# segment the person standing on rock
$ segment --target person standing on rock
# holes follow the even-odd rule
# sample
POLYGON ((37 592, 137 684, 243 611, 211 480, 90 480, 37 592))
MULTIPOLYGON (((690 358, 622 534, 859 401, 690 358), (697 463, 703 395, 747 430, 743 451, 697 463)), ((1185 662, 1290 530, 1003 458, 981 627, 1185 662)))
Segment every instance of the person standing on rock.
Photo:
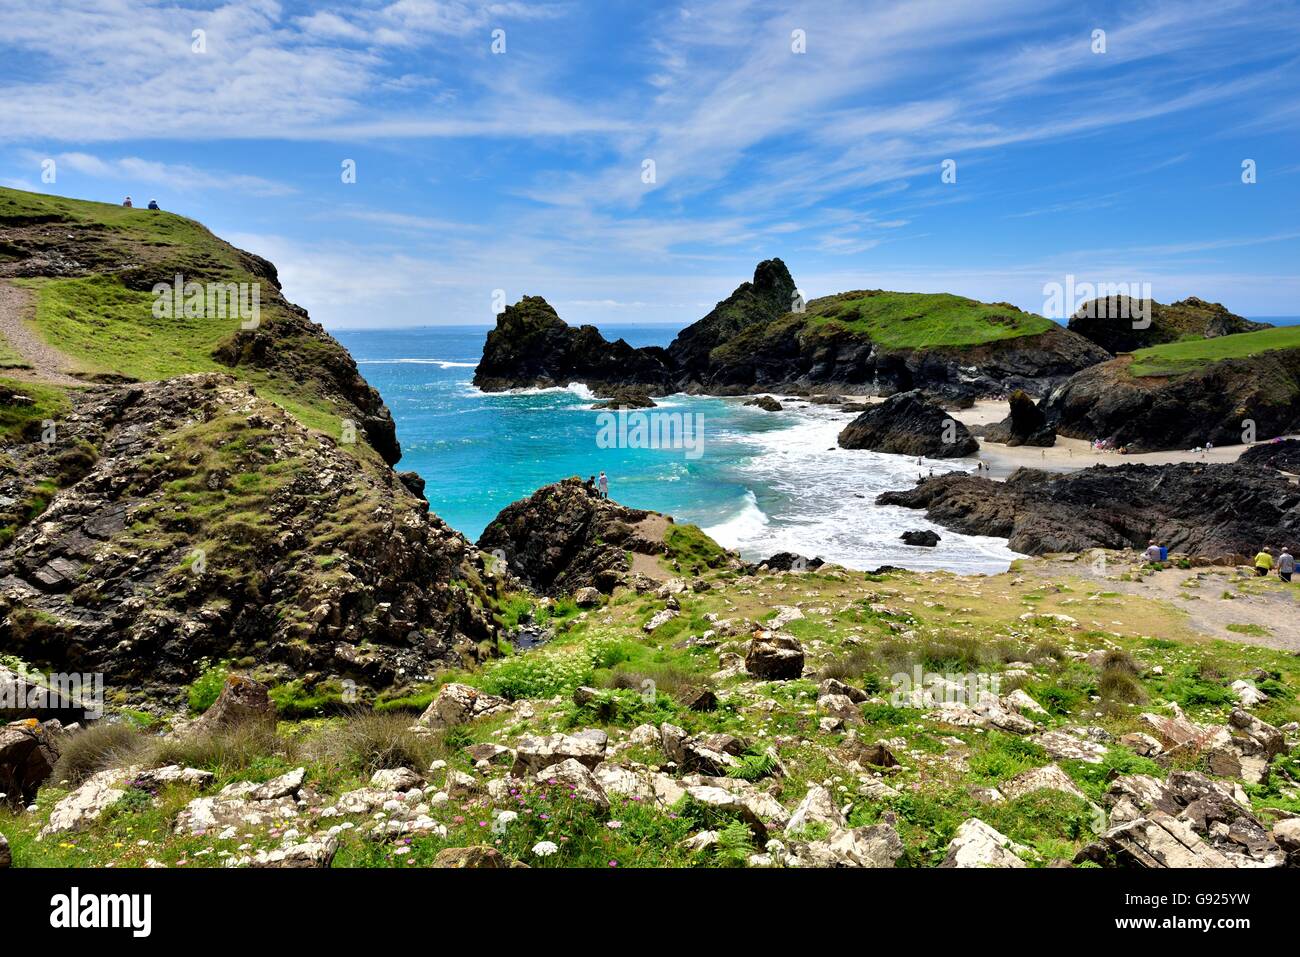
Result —
POLYGON ((1279 576, 1283 581, 1290 582, 1295 569, 1295 559, 1291 552, 1290 547, 1284 547, 1278 559, 1277 566, 1279 576))
POLYGON ((609 499, 608 484, 608 479, 605 472, 601 471, 599 474, 598 483, 599 490, 601 498, 609 499))
POLYGON ((1266 576, 1273 567, 1273 560, 1270 547, 1265 545, 1255 557, 1254 562, 1255 571, 1258 577, 1266 576))

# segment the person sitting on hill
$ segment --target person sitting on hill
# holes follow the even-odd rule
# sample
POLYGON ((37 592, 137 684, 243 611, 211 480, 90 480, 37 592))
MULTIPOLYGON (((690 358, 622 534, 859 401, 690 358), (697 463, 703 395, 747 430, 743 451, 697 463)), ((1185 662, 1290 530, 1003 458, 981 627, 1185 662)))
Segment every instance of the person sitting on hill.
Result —
POLYGON ((1255 557, 1254 562, 1254 566, 1257 576, 1261 577, 1267 575, 1274 565, 1270 546, 1264 546, 1255 557))
POLYGON ((1158 544, 1153 540, 1149 540, 1147 549, 1143 552, 1143 558, 1149 562, 1157 562, 1161 560, 1161 550, 1158 544))
POLYGON ((128 194, 125 198, 122 204, 124 208, 133 208, 133 203, 131 198, 128 194))
POLYGON ((156 199, 150 199, 147 209, 157 211, 161 209, 156 199))
POLYGON ((1291 551, 1290 547, 1284 547, 1278 559, 1277 566, 1279 576, 1283 581, 1290 582, 1295 569, 1295 559, 1291 551))

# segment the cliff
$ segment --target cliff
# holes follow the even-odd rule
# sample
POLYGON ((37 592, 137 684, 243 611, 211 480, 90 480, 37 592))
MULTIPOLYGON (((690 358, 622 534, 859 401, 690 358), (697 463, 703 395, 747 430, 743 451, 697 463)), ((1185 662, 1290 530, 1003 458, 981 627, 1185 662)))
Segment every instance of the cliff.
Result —
POLYGON ((267 682, 339 699, 342 680, 355 681, 364 695, 479 658, 494 648, 493 586, 474 547, 434 516, 391 466, 401 456, 390 413, 343 348, 282 295, 274 265, 223 242, 197 223, 176 215, 0 190, 0 330, 12 359, 0 377, 0 645, 35 667, 103 672, 115 702, 170 701, 210 663, 235 661, 267 682), (183 291, 201 290, 191 309, 160 317, 154 284, 174 284, 180 275, 183 291), (261 307, 256 317, 214 307, 204 293, 215 287, 241 289, 261 307))

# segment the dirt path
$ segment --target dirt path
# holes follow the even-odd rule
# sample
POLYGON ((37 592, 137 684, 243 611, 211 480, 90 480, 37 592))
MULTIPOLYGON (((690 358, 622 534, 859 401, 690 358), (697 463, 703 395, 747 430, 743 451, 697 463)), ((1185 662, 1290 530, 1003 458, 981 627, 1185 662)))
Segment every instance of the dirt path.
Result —
POLYGON ((1148 574, 1142 581, 1119 581, 1114 567, 1105 576, 1092 567, 1084 555, 1072 565, 1073 571, 1097 583, 1099 592, 1116 592, 1138 596, 1162 602, 1186 615, 1186 623, 1197 632, 1215 638, 1291 651, 1300 652, 1300 582, 1284 583, 1274 575, 1264 578, 1242 575, 1236 568, 1210 567, 1187 569, 1172 568, 1148 574))
POLYGON ((13 368, 0 370, 0 374, 13 379, 67 386, 83 386, 87 383, 70 375, 66 370, 75 366, 73 361, 43 340, 31 324, 35 313, 35 296, 28 290, 0 281, 0 334, 12 350, 31 368, 25 369, 13 368))

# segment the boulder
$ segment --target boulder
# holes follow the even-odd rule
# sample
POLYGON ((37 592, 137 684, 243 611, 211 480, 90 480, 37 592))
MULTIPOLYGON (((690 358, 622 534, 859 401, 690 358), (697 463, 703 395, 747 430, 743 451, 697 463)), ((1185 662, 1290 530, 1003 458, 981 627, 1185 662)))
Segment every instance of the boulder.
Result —
POLYGON ((555 784, 561 787, 567 788, 572 798, 592 805, 602 810, 609 809, 609 799, 597 779, 589 768, 574 758, 567 758, 537 772, 536 779, 539 784, 555 784))
POLYGON ((807 866, 822 867, 859 867, 892 868, 905 851, 903 843, 892 825, 886 823, 852 829, 834 827, 825 839, 809 843, 800 854, 800 861, 807 866))
POLYGON ((0 793, 4 793, 10 803, 28 803, 34 799, 39 788, 52 772, 59 757, 58 722, 41 723, 32 717, 0 726, 0 793))
POLYGON ((791 815, 785 829, 787 833, 795 833, 815 822, 830 825, 835 828, 842 828, 846 822, 830 791, 821 785, 813 785, 791 815))
POLYGON ((485 693, 466 685, 458 683, 449 683, 441 688, 435 698, 419 718, 418 723, 433 729, 442 729, 466 723, 481 718, 494 716, 511 710, 512 706, 506 699, 485 693))
POLYGON ((578 589, 574 592, 574 600, 577 605, 582 608, 590 608, 598 606, 601 601, 601 594, 598 589, 591 586, 585 586, 578 589))
POLYGON ((781 412, 783 408, 780 402, 771 396, 767 395, 762 395, 745 401, 743 404, 747 406, 753 406, 769 412, 781 412))
POLYGON ((217 699, 209 709, 186 730, 186 735, 191 737, 225 731, 241 725, 253 723, 275 723, 276 712, 265 685, 249 677, 235 674, 229 674, 217 699))
POLYGON ((1012 447, 1024 445, 1039 447, 1049 447, 1055 445, 1056 431, 1048 421, 1041 407, 1024 390, 1016 390, 1011 393, 1009 415, 999 423, 984 427, 982 434, 987 441, 1002 443, 1012 447))
POLYGON ((259 851, 250 858, 242 858, 232 862, 227 866, 245 866, 258 869, 267 868, 297 869, 302 868, 329 868, 340 844, 336 836, 323 835, 307 841, 288 844, 276 849, 259 851))
POLYGON ((921 547, 936 547, 941 540, 940 536, 932 530, 909 530, 901 534, 900 538, 906 545, 921 547))
POLYGON ((1177 819, 1165 812, 1157 810, 1145 817, 1119 825, 1109 830, 1100 841, 1083 849, 1075 860, 1097 860, 1099 848, 1119 866, 1142 868, 1224 868, 1232 866, 1232 862, 1210 845, 1201 840, 1189 823, 1177 819))
POLYGON ((476 845, 462 848, 446 848, 438 852, 432 866, 438 868, 458 868, 480 869, 507 868, 515 866, 495 848, 483 845, 476 845))
POLYGON ((404 792, 423 787, 424 782, 420 775, 408 768, 402 767, 391 769, 382 769, 374 772, 370 780, 370 785, 375 788, 389 791, 404 792))
POLYGON ((97 820, 110 807, 126 794, 126 785, 140 771, 137 767, 101 771, 94 774, 56 804, 45 827, 39 832, 39 840, 55 834, 81 831, 97 820))
POLYGON ((839 447, 935 458, 955 458, 969 456, 978 452, 978 443, 964 424, 954 418, 940 406, 926 399, 920 389, 896 394, 862 413, 840 432, 838 440, 839 447))
POLYGON ((594 769, 605 757, 608 740, 607 733, 596 729, 587 729, 571 735, 556 733, 542 737, 527 736, 519 740, 516 745, 515 760, 511 773, 518 778, 535 774, 545 768, 572 759, 590 769, 594 769))
POLYGON ((999 789, 1007 800, 1014 800, 1022 796, 1041 790, 1056 790, 1086 800, 1086 795, 1077 787, 1069 776, 1055 764, 1050 764, 1043 767, 1028 770, 999 785, 999 789))
POLYGON ((802 676, 804 661, 804 651, 799 641, 791 636, 769 631, 761 631, 755 634, 745 659, 745 668, 750 675, 761 680, 796 680, 802 676))
POLYGON ((1063 729, 1046 731, 1029 739, 1042 746, 1053 758, 1060 760, 1077 760, 1096 764, 1100 764, 1107 750, 1103 745, 1063 729))
POLYGON ((977 818, 971 818, 962 824, 949 844, 941 867, 950 868, 1023 868, 1027 865, 1016 855, 1029 850, 1014 842, 977 818))

